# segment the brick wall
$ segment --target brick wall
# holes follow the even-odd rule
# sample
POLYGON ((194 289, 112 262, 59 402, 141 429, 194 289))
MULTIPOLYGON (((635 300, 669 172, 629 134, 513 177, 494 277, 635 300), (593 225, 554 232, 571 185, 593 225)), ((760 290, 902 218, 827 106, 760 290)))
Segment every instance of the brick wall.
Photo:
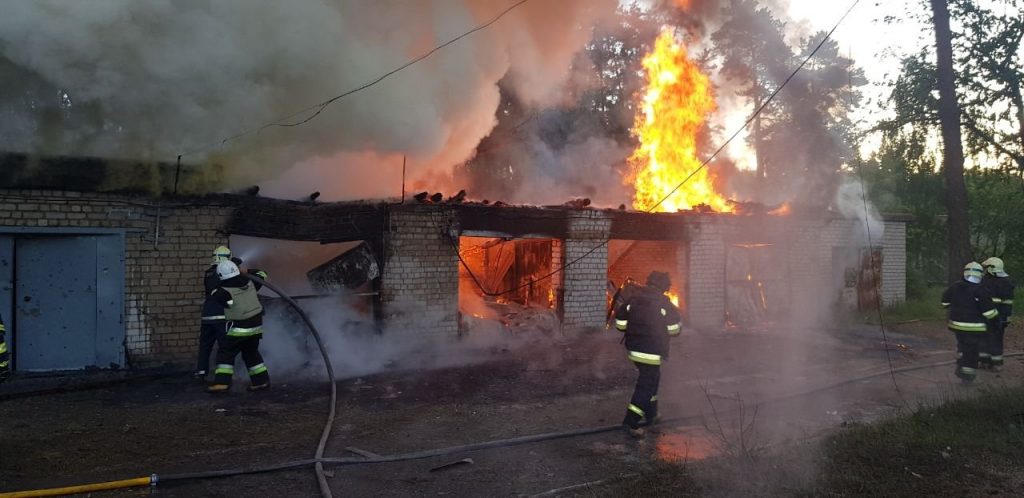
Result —
POLYGON ((392 210, 388 230, 385 235, 385 260, 382 277, 381 301, 388 330, 455 337, 458 333, 458 301, 459 263, 456 250, 443 232, 458 235, 457 226, 453 226, 453 214, 450 209, 428 206, 399 206, 392 210))
POLYGON ((209 206, 191 206, 186 198, 159 202, 144 197, 113 194, 34 190, 0 190, 0 227, 27 227, 30 232, 44 233, 63 228, 80 229, 87 233, 89 228, 123 230, 125 238, 125 300, 124 321, 129 367, 143 367, 163 362, 190 363, 196 347, 199 310, 203 296, 202 277, 213 248, 228 241, 221 231, 232 209, 209 206))
MULTIPOLYGON (((833 278, 836 267, 860 265, 860 251, 868 249, 869 243, 862 220, 823 219, 796 224, 790 231, 789 264, 795 303, 806 303, 821 310, 830 310, 838 296, 839 287, 833 278), (836 248, 850 249, 849 255, 840 255, 836 248)), ((905 300, 906 293, 906 223, 901 221, 885 221, 883 233, 872 233, 870 244, 882 252, 881 295, 884 304, 888 305, 905 300)))
POLYGON ((702 216, 692 225, 689 252, 687 285, 689 290, 686 300, 690 325, 698 329, 706 329, 721 328, 725 318, 725 262, 726 244, 725 239, 731 229, 729 217, 717 216, 702 216))
POLYGON ((684 280, 679 272, 679 265, 677 261, 680 243, 665 241, 628 241, 614 240, 609 243, 609 278, 618 285, 622 284, 626 277, 631 277, 642 285, 651 271, 663 271, 670 275, 674 287, 678 287, 684 280))
POLYGON ((563 305, 565 292, 564 281, 564 271, 562 267, 565 263, 565 251, 564 242, 559 239, 552 239, 552 244, 551 249, 552 253, 551 262, 551 271, 555 273, 551 277, 551 287, 555 294, 555 309, 561 318, 564 309, 563 305))
POLYGON ((883 302, 888 305, 906 300, 906 222, 886 221, 884 234, 882 238, 882 245, 883 257, 881 291, 883 302))
POLYGON ((563 278, 564 292, 563 303, 563 326, 572 329, 604 327, 607 302, 606 285, 608 270, 608 246, 605 242, 608 238, 612 220, 600 211, 580 211, 571 213, 567 225, 567 237, 564 241, 566 263, 577 262, 566 268, 563 278))

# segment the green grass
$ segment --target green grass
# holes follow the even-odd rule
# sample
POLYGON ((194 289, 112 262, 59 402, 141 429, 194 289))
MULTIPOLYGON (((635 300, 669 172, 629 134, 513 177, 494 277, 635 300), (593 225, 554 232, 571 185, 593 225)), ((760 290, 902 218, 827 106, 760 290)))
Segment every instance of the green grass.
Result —
POLYGON ((1004 493, 1016 496, 1024 467, 1024 387, 983 392, 976 398, 956 401, 934 408, 922 408, 911 415, 872 425, 860 426, 842 432, 826 440, 825 455, 818 487, 810 495, 821 496, 967 496, 1004 493))
MULTIPOLYGON (((912 298, 897 304, 883 309, 883 316, 886 322, 891 323, 914 320, 945 320, 947 315, 946 310, 941 307, 941 296, 945 288, 938 286, 930 286, 920 291, 920 297, 912 298)), ((1024 286, 1018 285, 1015 295, 1015 303, 1021 303, 1014 307, 1018 310, 1024 310, 1024 286)), ((878 318, 876 313, 859 313, 866 322, 877 324, 878 318)), ((1022 314, 1018 311, 1017 314, 1022 314)))
MULTIPOLYGON (((883 308, 882 315, 887 324, 918 320, 946 320, 946 310, 941 307, 941 297, 944 287, 928 287, 918 291, 918 297, 909 298, 905 301, 883 308)), ((877 311, 864 311, 855 313, 847 317, 861 323, 868 323, 877 325, 879 320, 877 311)))

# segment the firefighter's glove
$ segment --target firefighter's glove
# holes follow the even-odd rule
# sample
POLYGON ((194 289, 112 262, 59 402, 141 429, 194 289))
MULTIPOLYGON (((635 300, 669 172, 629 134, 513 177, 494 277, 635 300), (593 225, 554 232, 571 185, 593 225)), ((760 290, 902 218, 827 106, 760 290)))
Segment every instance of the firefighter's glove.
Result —
POLYGON ((265 271, 257 269, 252 269, 254 270, 250 270, 250 273, 255 275, 257 276, 263 280, 267 280, 268 278, 268 273, 265 271))

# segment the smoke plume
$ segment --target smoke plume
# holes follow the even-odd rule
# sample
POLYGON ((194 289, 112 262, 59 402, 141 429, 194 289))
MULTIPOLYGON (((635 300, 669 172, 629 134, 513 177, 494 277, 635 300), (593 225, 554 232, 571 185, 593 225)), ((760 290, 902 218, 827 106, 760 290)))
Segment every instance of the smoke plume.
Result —
MULTIPOLYGON (((425 2, 339 0, 282 2, 241 0, 198 2, 104 0, 77 2, 3 0, 0 10, 0 84, 8 97, 0 103, 0 132, 7 148, 27 152, 174 161, 179 153, 187 163, 216 162, 227 166, 234 182, 259 180, 291 170, 292 179, 280 187, 307 194, 313 188, 334 197, 398 192, 394 180, 384 189, 382 175, 366 173, 389 167, 397 179, 402 155, 409 155, 409 178, 443 178, 452 165, 465 160, 494 125, 499 96, 496 83, 504 77, 522 100, 541 107, 559 101, 571 58, 589 38, 590 26, 615 12, 615 0, 530 1, 510 11, 504 18, 369 88, 332 104, 309 123, 294 127, 270 127, 221 144, 223 139, 251 130, 366 83, 496 16, 513 2, 494 0, 440 0, 425 2)), ((314 114, 308 111, 280 121, 293 124, 314 114)))

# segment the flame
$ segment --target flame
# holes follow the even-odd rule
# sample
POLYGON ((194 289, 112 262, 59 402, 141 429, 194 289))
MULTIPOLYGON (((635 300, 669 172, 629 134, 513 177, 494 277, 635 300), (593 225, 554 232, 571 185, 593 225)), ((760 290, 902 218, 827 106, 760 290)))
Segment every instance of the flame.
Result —
POLYGON ((646 73, 647 86, 642 99, 642 113, 637 115, 633 131, 641 143, 629 159, 630 168, 624 182, 635 187, 633 207, 639 210, 652 210, 672 212, 704 204, 719 212, 731 212, 733 207, 714 189, 712 176, 697 157, 697 136, 703 127, 707 115, 716 109, 709 80, 688 57, 685 47, 675 41, 673 30, 664 30, 657 39, 652 52, 645 56, 642 63, 646 73))
POLYGON ((677 307, 679 306, 679 294, 671 290, 666 292, 666 295, 672 303, 674 305, 677 307))

